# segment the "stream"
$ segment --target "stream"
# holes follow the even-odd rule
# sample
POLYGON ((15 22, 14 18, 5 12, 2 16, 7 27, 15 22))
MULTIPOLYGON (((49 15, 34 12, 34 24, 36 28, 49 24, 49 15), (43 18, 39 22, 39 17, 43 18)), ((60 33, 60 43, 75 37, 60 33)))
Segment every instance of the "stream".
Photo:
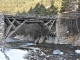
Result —
POLYGON ((8 41, 5 40, 5 49, 3 53, 2 50, 3 47, 1 45, 0 52, 0 60, 80 60, 80 47, 78 46, 72 46, 68 44, 61 44, 63 45, 58 44, 48 43, 40 44, 36 44, 33 42, 29 42, 23 41, 23 42, 20 40, 16 41, 18 40, 10 40, 12 41, 8 40, 10 41, 6 40, 8 41), (79 50, 79 53, 76 53, 75 50, 79 50))

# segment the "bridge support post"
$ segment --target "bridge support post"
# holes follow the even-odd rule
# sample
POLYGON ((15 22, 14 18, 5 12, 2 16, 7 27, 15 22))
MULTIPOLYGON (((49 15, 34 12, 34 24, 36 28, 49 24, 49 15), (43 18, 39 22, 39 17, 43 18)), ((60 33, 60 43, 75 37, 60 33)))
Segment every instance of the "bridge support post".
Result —
POLYGON ((60 19, 61 15, 59 12, 58 14, 57 17, 58 15, 56 22, 56 35, 55 44, 58 44, 60 36, 60 27, 59 29, 61 21, 60 19))

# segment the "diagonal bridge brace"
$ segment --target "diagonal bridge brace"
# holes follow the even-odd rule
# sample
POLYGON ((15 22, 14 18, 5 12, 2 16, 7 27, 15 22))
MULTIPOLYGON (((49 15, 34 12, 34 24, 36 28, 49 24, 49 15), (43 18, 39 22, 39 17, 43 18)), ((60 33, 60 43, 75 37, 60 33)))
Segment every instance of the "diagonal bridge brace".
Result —
POLYGON ((15 28, 14 30, 9 33, 6 37, 8 38, 9 37, 17 31, 26 21, 25 19, 22 23, 18 23, 20 24, 16 27, 15 28))

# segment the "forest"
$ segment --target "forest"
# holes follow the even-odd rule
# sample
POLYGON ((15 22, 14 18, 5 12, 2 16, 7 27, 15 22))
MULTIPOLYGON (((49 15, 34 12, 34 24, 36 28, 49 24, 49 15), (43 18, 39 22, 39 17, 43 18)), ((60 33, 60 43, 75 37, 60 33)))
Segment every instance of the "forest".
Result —
MULTIPOLYGON (((2 0, 0 1, 0 6, 1 8, 0 8, 0 12, 4 12, 4 13, 15 13, 19 11, 21 13, 25 11, 25 12, 28 12, 32 8, 33 9, 38 6, 37 5, 39 5, 40 4, 43 5, 42 7, 40 6, 39 8, 41 7, 41 8, 44 8, 44 11, 46 9, 48 13, 48 11, 52 11, 53 12, 53 9, 55 12, 58 12, 61 11, 62 12, 62 11, 65 11, 65 8, 68 7, 69 4, 68 4, 69 1, 68 0, 19 0, 19 1, 16 1, 16 0, 2 0), (43 6, 45 6, 43 7, 43 6), (39 4, 38 4, 39 3, 39 4), (45 7, 45 8, 44 7, 45 7)), ((73 0, 71 0, 71 3, 73 0)))

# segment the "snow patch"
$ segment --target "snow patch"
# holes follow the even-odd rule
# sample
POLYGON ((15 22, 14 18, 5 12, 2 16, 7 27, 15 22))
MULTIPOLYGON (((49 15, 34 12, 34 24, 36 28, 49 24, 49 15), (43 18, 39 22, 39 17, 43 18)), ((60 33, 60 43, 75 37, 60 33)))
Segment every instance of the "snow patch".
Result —
MULTIPOLYGON (((16 49, 11 49, 5 52, 6 54, 10 59, 11 60, 27 60, 22 57, 27 53, 27 51, 16 49)), ((3 58, 2 60, 4 60, 3 58)), ((0 60, 1 60, 1 59, 0 58, 0 60)))
POLYGON ((74 51, 77 53, 80 54, 80 50, 78 49, 74 51))
POLYGON ((57 49, 58 50, 54 50, 53 53, 54 54, 58 54, 63 55, 64 53, 57 49))
POLYGON ((5 56, 0 50, 0 60, 6 60, 5 56))

